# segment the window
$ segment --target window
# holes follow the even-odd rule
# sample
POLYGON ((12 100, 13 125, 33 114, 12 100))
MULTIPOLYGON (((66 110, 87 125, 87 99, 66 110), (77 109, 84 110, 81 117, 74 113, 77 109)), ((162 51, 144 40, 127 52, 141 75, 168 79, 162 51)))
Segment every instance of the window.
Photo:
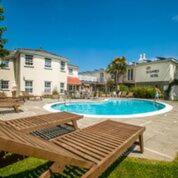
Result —
POLYGON ((68 86, 69 91, 73 91, 73 86, 71 85, 68 86))
POLYGON ((9 68, 9 60, 4 60, 1 62, 2 68, 9 68))
POLYGON ((33 66, 33 56, 31 55, 25 55, 25 65, 29 66, 33 66))
POLYGON ((51 62, 52 60, 48 58, 45 58, 45 68, 51 68, 51 62))
POLYGON ((133 69, 131 69, 131 80, 133 80, 133 69))
POLYGON ((69 74, 73 75, 71 74, 73 74, 73 69, 71 68, 69 68, 69 74))
POLYGON ((132 80, 133 80, 133 69, 128 69, 128 76, 127 76, 129 81, 132 80))
POLYGON ((45 84, 44 88, 44 92, 47 93, 51 93, 51 82, 49 81, 45 81, 44 86, 45 84))
POLYGON ((8 90, 9 88, 9 81, 3 80, 1 80, 0 83, 0 89, 3 90, 8 90))
POLYGON ((100 82, 104 82, 104 73, 102 73, 104 72, 100 73, 100 82))
POLYGON ((60 93, 64 93, 64 83, 60 83, 60 93))
POLYGON ((29 93, 32 93, 33 91, 33 81, 27 80, 25 82, 25 91, 29 93))
POLYGON ((61 71, 65 71, 65 62, 63 61, 61 61, 61 71))
POLYGON ((130 69, 128 69, 128 80, 130 80, 130 69))

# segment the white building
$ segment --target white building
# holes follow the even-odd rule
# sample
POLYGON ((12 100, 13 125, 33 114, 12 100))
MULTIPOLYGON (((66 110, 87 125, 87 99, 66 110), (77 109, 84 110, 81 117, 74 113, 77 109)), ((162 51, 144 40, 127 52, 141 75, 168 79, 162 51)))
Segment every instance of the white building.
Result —
POLYGON ((81 83, 79 79, 78 72, 79 68, 78 70, 78 66, 70 64, 68 64, 68 71, 67 75, 68 73, 67 80, 67 90, 70 92, 74 92, 78 90, 79 92, 79 88, 81 83))
POLYGON ((163 89, 164 91, 168 91, 169 95, 170 95, 170 99, 174 100, 178 99, 178 60, 171 58, 169 58, 159 57, 152 61, 150 60, 140 60, 140 58, 138 63, 133 63, 132 65, 128 65, 127 70, 126 77, 125 75, 124 83, 130 84, 141 85, 156 85, 163 89))
POLYGON ((110 77, 110 75, 104 70, 106 69, 101 69, 97 70, 83 72, 80 72, 79 75, 80 80, 84 82, 92 82, 101 84, 105 84, 110 77))
MULTIPOLYGON (((151 85, 155 86, 156 85, 160 87, 162 89, 169 94, 169 98, 172 100, 177 100, 178 98, 178 60, 177 60, 173 58, 167 58, 159 57, 151 61, 151 60, 147 59, 145 54, 141 54, 139 59, 135 62, 127 65, 127 71, 125 75, 121 76, 120 77, 120 83, 124 83, 127 85, 151 85)), ((80 73, 79 78, 83 81, 87 82, 87 81, 92 84, 96 82, 102 83, 103 80, 104 85, 109 79, 110 81, 111 77, 104 69, 101 70, 89 71, 80 73)))
MULTIPOLYGON (((19 49, 11 52, 9 56, 8 56, 5 61, 0 61, 4 63, 4 67, 0 69, 0 91, 4 92, 9 96, 11 96, 11 93, 14 89, 17 93, 18 96, 22 91, 26 91, 34 95, 39 95, 52 94, 53 91, 56 90, 62 95, 66 89, 67 91, 67 79, 68 75, 73 75, 70 71, 71 71, 68 65, 68 59, 46 51, 42 50, 23 49, 19 49)), ((74 75, 77 77, 78 70, 75 70, 74 75)))

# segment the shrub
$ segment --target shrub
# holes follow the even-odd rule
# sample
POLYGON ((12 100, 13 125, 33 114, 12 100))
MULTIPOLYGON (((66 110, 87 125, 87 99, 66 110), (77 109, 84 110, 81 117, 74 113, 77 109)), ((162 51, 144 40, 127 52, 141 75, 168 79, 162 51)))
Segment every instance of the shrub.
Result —
POLYGON ((59 95, 59 93, 56 88, 52 91, 52 95, 59 95))
POLYGON ((136 86, 138 87, 134 87, 130 90, 134 93, 134 97, 141 98, 154 98, 155 96, 155 92, 156 92, 154 87, 150 86, 136 86))
POLYGON ((128 86, 124 85, 125 84, 121 84, 119 85, 120 91, 123 91, 128 92, 129 90, 128 86))

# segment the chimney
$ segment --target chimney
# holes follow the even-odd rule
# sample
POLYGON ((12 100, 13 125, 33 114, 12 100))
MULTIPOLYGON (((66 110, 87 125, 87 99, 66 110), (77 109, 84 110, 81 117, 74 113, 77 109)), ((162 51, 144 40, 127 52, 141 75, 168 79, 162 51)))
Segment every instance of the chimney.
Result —
POLYGON ((145 62, 147 61, 146 54, 144 53, 142 54, 140 54, 140 55, 139 61, 140 63, 145 62))
POLYGON ((144 60, 148 60, 146 58, 146 54, 144 52, 142 58, 144 60))
POLYGON ((140 54, 139 62, 143 61, 143 56, 144 55, 140 54))

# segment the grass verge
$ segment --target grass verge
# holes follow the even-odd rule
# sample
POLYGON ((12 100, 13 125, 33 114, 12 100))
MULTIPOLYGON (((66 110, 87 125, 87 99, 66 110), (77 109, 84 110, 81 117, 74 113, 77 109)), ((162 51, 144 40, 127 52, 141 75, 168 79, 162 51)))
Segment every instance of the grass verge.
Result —
MULTIPOLYGON (((133 158, 127 157, 128 158, 123 157, 119 159, 105 171, 101 177, 102 178, 157 178, 177 178, 178 176, 178 156, 174 161, 170 162, 156 161, 144 159, 133 158)), ((50 166, 50 163, 46 161, 39 159, 30 157, 23 160, 2 168, 0 170, 0 177, 17 178, 36 178, 50 166)), ((85 171, 82 169, 80 169, 72 167, 67 167, 62 175, 54 175, 51 177, 80 177, 85 171)))

